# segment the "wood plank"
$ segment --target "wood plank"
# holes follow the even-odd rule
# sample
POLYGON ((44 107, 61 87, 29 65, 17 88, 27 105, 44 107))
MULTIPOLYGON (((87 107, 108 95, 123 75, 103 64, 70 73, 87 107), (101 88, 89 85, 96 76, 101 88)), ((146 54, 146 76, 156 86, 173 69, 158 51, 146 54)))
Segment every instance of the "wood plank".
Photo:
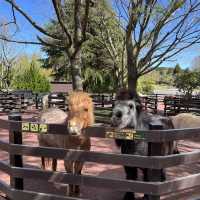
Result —
POLYGON ((23 190, 16 190, 12 189, 11 198, 14 200, 28 200, 26 199, 32 200, 36 199, 41 200, 87 200, 87 199, 72 197, 67 197, 66 195, 66 197, 59 195, 49 194, 43 193, 39 193, 31 191, 23 190))
MULTIPOLYGON (((141 134, 143 135, 144 139, 148 142, 164 142, 176 140, 190 139, 199 137, 200 139, 200 128, 187 128, 183 129, 179 129, 159 130, 161 131, 153 130, 149 131, 141 130, 136 130, 136 133, 140 135, 141 134)), ((112 128, 108 126, 93 126, 85 129, 85 134, 91 137, 105 137, 106 131, 108 131, 112 128)), ((68 134, 67 130, 66 125, 51 124, 48 124, 48 133, 51 134, 68 134)), ((10 128, 13 130, 17 131, 21 131, 21 124, 22 122, 9 121, 10 123, 10 128)), ((39 123, 33 122, 36 124, 41 124, 39 123)))
POLYGON ((94 152, 90 151, 74 150, 70 149, 70 150, 65 149, 42 147, 32 147, 25 145, 10 145, 10 153, 14 152, 17 154, 31 156, 42 157, 40 156, 47 157, 60 159, 71 160, 69 161, 93 162, 106 164, 121 165, 132 166, 144 168, 144 167, 148 166, 148 168, 157 169, 161 169, 159 168, 163 167, 162 163, 168 164, 169 160, 168 158, 167 163, 162 157, 154 158, 155 157, 142 156, 126 154, 108 153, 94 152))
POLYGON ((97 152, 90 152, 79 150, 71 150, 48 147, 32 147, 25 145, 17 145, 11 144, 10 146, 7 142, 0 141, 0 148, 8 152, 10 148, 10 153, 15 152, 21 155, 34 156, 39 157, 41 156, 62 159, 73 160, 93 162, 108 164, 142 167, 148 163, 148 168, 159 169, 171 167, 184 164, 191 164, 195 162, 200 159, 200 150, 194 152, 190 152, 178 154, 169 155, 165 156, 155 156, 151 157, 145 156, 141 156, 126 154, 105 153, 97 152))
POLYGON ((2 171, 10 175, 11 173, 11 169, 9 164, 3 161, 0 161, 0 171, 2 171))
POLYGON ((200 173, 192 175, 191 175, 179 178, 177 178, 173 180, 167 181, 160 183, 159 182, 158 191, 159 189, 158 193, 161 195, 167 194, 183 190, 192 188, 200 185, 200 173))
MULTIPOLYGON (((9 126, 9 143, 12 144, 17 144, 21 145, 22 143, 22 132, 20 131, 12 130, 9 126)), ((14 152, 13 154, 9 154, 10 161, 10 165, 13 166, 19 167, 23 167, 23 159, 22 155, 18 155, 14 152)), ((11 174, 10 181, 11 187, 16 189, 20 189, 22 190, 24 186, 23 185, 23 179, 19 178, 16 178, 12 176, 12 174, 11 174)), ((22 120, 21 115, 20 113, 12 113, 8 115, 9 120, 18 121, 22 120)))
POLYGON ((8 129, 9 127, 9 121, 8 120, 0 119, 0 128, 3 129, 8 129))
POLYGON ((117 179, 98 177, 86 175, 76 175, 70 174, 63 172, 54 172, 35 169, 26 168, 22 168, 12 167, 12 174, 14 177, 23 178, 32 178, 50 181, 62 183, 68 184, 67 183, 71 184, 82 185, 91 187, 95 187, 111 189, 119 191, 129 191, 148 194, 158 194, 158 188, 159 184, 151 182, 133 181, 121 179, 117 179))

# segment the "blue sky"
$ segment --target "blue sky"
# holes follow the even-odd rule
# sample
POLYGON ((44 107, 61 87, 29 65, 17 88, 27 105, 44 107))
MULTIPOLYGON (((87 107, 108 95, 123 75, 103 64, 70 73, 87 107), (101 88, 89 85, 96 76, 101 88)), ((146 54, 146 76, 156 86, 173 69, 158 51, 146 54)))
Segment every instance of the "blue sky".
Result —
MULTIPOLYGON (((16 3, 27 13, 40 25, 42 26, 48 22, 50 18, 54 17, 53 6, 52 8, 51 0, 16 0, 16 3)), ((26 19, 16 12, 17 23, 18 23, 20 28, 20 32, 17 33, 17 37, 15 37, 22 40, 33 41, 37 41, 35 36, 40 34, 38 31, 33 28, 32 27, 26 20, 26 19)), ((9 20, 11 8, 10 7, 4 0, 0 0, 0 19, 7 20, 9 20)), ((40 48, 40 46, 34 45, 18 45, 19 52, 22 53, 26 53, 30 54, 37 53, 41 53, 40 48)), ((12 27, 13 29, 16 27, 12 27)))
MULTIPOLYGON (((49 19, 54 17, 54 12, 52 7, 51 0, 16 0, 17 4, 21 7, 28 13, 32 16, 32 17, 38 24, 42 25, 46 24, 49 20, 49 19)), ((173 58, 173 62, 166 62, 161 65, 164 66, 175 66, 176 62, 180 64, 182 68, 187 68, 191 66, 193 61, 195 57, 200 56, 200 45, 195 45, 173 58)), ((17 14, 17 20, 20 28, 20 32, 16 35, 18 39, 29 40, 36 40, 35 36, 39 33, 34 29, 31 26, 20 14, 17 14)), ((26 53, 31 54, 35 53, 37 54, 41 53, 40 48, 39 46, 29 45, 25 45, 17 47, 18 53, 26 53)), ((8 19, 10 11, 10 6, 2 0, 0 0, 0 19, 8 19)))

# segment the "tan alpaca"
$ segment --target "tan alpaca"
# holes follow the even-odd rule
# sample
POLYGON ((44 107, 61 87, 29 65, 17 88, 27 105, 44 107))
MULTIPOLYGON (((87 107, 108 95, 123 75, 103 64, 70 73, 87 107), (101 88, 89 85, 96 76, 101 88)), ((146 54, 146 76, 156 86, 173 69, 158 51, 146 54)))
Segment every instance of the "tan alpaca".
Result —
MULTIPOLYGON (((52 108, 47 110, 42 113, 40 117, 40 121, 47 123, 68 124, 68 130, 70 134, 65 136, 61 135, 42 135, 38 136, 39 143, 41 146, 56 147, 68 149, 90 150, 91 145, 90 138, 82 135, 82 129, 87 127, 93 125, 94 121, 93 103, 91 97, 87 93, 83 92, 74 92, 69 95, 68 99, 68 103, 69 109, 68 116, 66 113, 59 109, 52 108)), ((67 172, 70 173, 81 174, 82 166, 83 168, 83 163, 78 161, 72 162, 65 160, 64 164, 67 172)), ((79 194, 79 186, 69 185, 69 194, 70 196, 79 194)), ((53 158, 52 169, 56 170, 57 161, 53 158)), ((45 169, 45 165, 44 158, 42 158, 42 168, 45 169)))
POLYGON ((191 113, 182 113, 171 117, 173 125, 175 129, 188 128, 196 128, 200 127, 200 116, 197 116, 191 113))

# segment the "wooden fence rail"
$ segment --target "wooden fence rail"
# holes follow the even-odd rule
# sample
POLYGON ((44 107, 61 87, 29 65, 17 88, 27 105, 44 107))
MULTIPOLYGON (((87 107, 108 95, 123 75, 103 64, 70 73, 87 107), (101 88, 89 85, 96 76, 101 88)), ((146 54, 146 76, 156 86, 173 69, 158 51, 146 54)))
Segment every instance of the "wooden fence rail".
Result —
MULTIPOLYGON (((91 137, 99 137, 111 139, 142 140, 149 143, 149 156, 143 156, 114 153, 91 152, 79 150, 64 149, 44 147, 34 147, 23 145, 22 134, 34 133, 39 134, 68 134, 65 126, 61 125, 36 123, 34 122, 21 121, 20 115, 15 114, 10 116, 8 122, 10 135, 8 143, 0 140, 0 149, 9 153, 10 157, 10 164, 0 161, 0 170, 8 174, 11 179, 11 185, 6 185, 1 179, 0 184, 0 190, 6 194, 11 200, 32 199, 36 197, 44 200, 86 200, 83 198, 62 196, 53 194, 49 191, 48 193, 32 191, 28 191, 24 189, 24 179, 29 179, 42 180, 51 184, 55 182, 65 184, 69 184, 83 185, 89 187, 107 188, 114 190, 126 192, 130 191, 134 192, 143 193, 149 195, 149 199, 154 200, 160 199, 160 196, 198 186, 200 186, 200 173, 188 176, 162 182, 160 176, 160 169, 185 164, 196 163, 200 157, 200 150, 194 152, 177 154, 173 155, 161 156, 161 152, 164 147, 163 143, 171 141, 187 139, 195 137, 200 137, 200 128, 176 130, 154 130, 146 131, 138 130, 134 131, 130 130, 126 130, 122 132, 117 131, 112 128, 107 126, 103 127, 103 126, 90 127, 84 130, 84 134, 85 134, 91 137), (64 159, 72 161, 91 162, 107 164, 131 166, 149 169, 149 182, 122 179, 118 178, 101 177, 89 175, 75 175, 63 172, 58 172, 46 171, 29 166, 29 168, 23 167, 23 156, 47 157, 60 159, 64 159)), ((156 129, 161 127, 155 125, 151 125, 151 128, 156 129)))
POLYGON ((158 107, 158 100, 157 96, 145 96, 147 97, 142 97, 143 102, 145 110, 150 110, 154 113, 157 113, 158 107))
MULTIPOLYGON (((67 101, 68 93, 49 93, 48 96, 48 107, 56 107, 61 109, 65 111, 66 111, 68 106, 67 101)), ((91 94, 91 96, 93 100, 95 108, 105 108, 107 109, 112 108, 112 107, 114 103, 114 99, 112 94, 91 94)), ((42 109, 43 105, 42 104, 42 99, 44 95, 48 95, 46 94, 35 94, 35 107, 38 109, 42 109)))
POLYGON ((95 107, 103 107, 101 108, 106 107, 112 107, 114 103, 114 95, 112 94, 107 94, 101 93, 103 94, 98 93, 100 94, 91 94, 91 96, 93 99, 93 100, 95 107))
POLYGON ((21 112, 25 111, 28 107, 29 106, 34 104, 34 96, 32 92, 33 91, 27 91, 23 90, 23 91, 18 90, 20 91, 4 92, 0 92, 0 112, 5 112, 16 111, 21 112))
POLYGON ((175 115, 182 112, 193 112, 200 113, 200 99, 196 97, 192 97, 189 99, 188 99, 184 97, 175 96, 169 97, 166 96, 164 99, 164 115, 175 115))

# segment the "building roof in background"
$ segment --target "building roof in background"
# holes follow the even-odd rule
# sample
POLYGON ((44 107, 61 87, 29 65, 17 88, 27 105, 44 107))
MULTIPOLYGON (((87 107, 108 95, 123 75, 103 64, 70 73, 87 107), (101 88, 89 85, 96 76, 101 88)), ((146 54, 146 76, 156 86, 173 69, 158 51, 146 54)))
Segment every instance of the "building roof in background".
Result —
POLYGON ((60 82, 54 81, 52 82, 51 83, 51 92, 55 92, 55 93, 57 92, 68 93, 72 91, 73 90, 72 85, 72 83, 70 82, 60 82))

